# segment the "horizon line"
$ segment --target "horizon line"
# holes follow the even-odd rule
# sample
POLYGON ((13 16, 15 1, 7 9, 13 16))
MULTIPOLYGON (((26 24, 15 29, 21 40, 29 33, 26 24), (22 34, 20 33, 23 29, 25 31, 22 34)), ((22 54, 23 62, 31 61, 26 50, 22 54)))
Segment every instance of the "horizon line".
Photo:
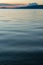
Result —
MULTIPOLYGON (((0 3, 1 4, 14 4, 23 5, 27 5, 31 3, 0 3)), ((32 2, 32 3, 36 3, 40 5, 43 5, 43 4, 40 4, 36 2, 32 2)))

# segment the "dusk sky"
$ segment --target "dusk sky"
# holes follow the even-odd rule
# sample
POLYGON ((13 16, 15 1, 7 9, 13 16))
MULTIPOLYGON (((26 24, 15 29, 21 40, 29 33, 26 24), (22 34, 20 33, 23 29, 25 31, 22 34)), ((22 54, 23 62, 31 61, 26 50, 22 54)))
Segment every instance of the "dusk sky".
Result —
POLYGON ((14 3, 12 4, 18 3, 16 4, 21 3, 22 5, 22 3, 26 4, 24 3, 28 4, 27 3, 35 2, 41 4, 43 4, 43 0, 0 0, 0 3, 14 3))

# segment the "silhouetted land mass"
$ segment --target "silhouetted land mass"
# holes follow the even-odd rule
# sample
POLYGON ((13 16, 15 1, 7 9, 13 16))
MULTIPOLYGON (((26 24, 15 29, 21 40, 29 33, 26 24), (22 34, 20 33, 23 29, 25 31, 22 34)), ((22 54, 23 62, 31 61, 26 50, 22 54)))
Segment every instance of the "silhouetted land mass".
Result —
POLYGON ((31 3, 25 7, 20 7, 18 8, 25 9, 43 9, 43 5, 39 5, 36 3, 31 3))
POLYGON ((29 5, 25 6, 20 6, 21 5, 19 4, 5 4, 1 3, 0 5, 0 9, 43 9, 43 5, 39 5, 36 3, 30 3, 29 5), (8 7, 8 6, 12 6, 13 7, 8 7), (19 5, 19 8, 18 6, 18 5, 19 5), (16 6, 16 5, 17 5, 17 6, 16 6))
POLYGON ((22 7, 18 7, 15 9, 43 9, 43 5, 36 5, 38 6, 32 6, 22 7))
POLYGON ((14 7, 10 8, 12 7, 7 8, 9 7, 0 7, 3 9, 43 9, 43 5, 36 5, 38 6, 33 6, 21 7, 16 7, 16 8, 14 7))

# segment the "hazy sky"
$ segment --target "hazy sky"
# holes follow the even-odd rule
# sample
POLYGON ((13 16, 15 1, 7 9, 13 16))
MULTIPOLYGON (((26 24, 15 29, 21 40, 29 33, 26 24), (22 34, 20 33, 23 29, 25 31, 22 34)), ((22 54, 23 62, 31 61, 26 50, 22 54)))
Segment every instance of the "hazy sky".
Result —
POLYGON ((0 0, 0 3, 27 3, 36 2, 40 4, 43 4, 43 0, 0 0))

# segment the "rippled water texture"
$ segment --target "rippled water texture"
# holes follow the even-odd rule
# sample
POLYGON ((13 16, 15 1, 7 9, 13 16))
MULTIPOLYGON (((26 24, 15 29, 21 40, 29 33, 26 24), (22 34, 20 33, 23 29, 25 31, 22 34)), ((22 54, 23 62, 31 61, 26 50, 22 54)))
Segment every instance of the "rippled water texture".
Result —
POLYGON ((13 64, 18 65, 26 65, 24 64, 29 65, 43 65, 43 10, 41 9, 37 10, 39 9, 35 10, 37 9, 33 10, 35 9, 32 10, 31 8, 31 10, 27 9, 0 9, 0 65, 15 65, 13 64))

